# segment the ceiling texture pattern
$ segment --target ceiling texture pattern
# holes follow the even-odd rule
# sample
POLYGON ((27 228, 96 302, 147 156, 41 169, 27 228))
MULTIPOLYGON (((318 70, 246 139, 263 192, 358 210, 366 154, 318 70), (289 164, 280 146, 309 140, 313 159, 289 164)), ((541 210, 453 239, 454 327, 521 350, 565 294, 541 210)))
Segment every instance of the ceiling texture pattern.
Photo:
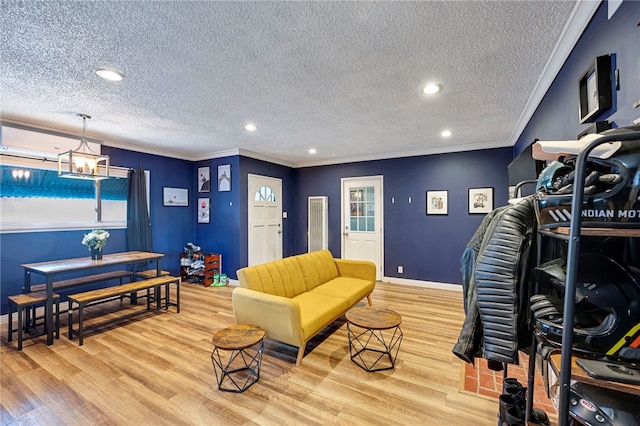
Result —
POLYGON ((578 17, 579 1, 278 2, 142 1, 3 1, 0 16, 0 108, 3 122, 79 135, 83 126, 76 113, 93 115, 87 126, 87 138, 107 145, 193 160, 206 159, 235 152, 299 166, 513 145, 518 135, 555 74, 543 84, 559 45, 570 29, 585 25, 591 15, 578 17), (94 73, 99 67, 121 71, 126 79, 116 83, 105 82, 94 73), (431 97, 421 92, 427 82, 441 83, 443 91, 431 97), (450 139, 439 136, 445 128, 454 132, 450 139), (244 126, 254 123, 258 130, 249 133, 244 126))

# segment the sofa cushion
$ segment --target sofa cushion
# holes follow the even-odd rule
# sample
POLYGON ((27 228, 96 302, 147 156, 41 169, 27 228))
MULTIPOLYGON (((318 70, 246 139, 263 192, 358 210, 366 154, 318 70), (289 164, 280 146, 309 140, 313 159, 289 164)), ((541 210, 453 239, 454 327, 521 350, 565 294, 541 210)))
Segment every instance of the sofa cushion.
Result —
POLYGON ((338 277, 316 287, 309 292, 313 294, 320 294, 333 297, 342 298, 346 300, 350 308, 353 306, 373 291, 375 284, 374 282, 358 278, 338 277))
POLYGON ((305 340, 309 339, 345 312, 349 307, 346 300, 343 298, 334 297, 316 293, 306 292, 294 297, 293 300, 299 304, 301 316, 301 322, 303 334, 305 340))
POLYGON ((264 264, 243 268, 238 271, 238 279, 242 287, 278 296, 288 297, 290 298, 306 291, 303 274, 298 262, 293 256, 264 264))
POLYGON ((306 285, 306 291, 311 290, 319 285, 339 276, 336 264, 330 251, 328 250, 321 250, 301 255, 295 256, 296 260, 298 261, 304 277, 304 281, 306 285))

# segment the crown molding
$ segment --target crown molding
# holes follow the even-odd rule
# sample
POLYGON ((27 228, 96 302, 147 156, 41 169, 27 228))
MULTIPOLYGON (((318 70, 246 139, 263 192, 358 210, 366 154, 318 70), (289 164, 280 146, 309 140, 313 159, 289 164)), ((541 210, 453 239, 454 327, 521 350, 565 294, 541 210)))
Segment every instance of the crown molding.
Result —
POLYGON ((469 144, 450 146, 445 146, 415 150, 399 151, 375 155, 352 157, 346 157, 338 159, 331 159, 312 162, 304 162, 296 163, 293 167, 297 168, 321 166, 380 160, 430 155, 434 155, 476 150, 509 147, 513 147, 508 140, 502 141, 490 141, 473 144, 469 144))

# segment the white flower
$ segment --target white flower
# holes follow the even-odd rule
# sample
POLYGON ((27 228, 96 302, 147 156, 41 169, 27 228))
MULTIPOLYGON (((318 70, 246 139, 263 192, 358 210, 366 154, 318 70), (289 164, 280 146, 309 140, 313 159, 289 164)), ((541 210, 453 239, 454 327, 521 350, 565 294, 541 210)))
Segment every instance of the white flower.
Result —
POLYGON ((82 244, 87 246, 90 251, 95 248, 100 249, 100 250, 105 247, 107 240, 110 236, 109 232, 101 229, 94 229, 89 233, 84 235, 82 242, 82 244))

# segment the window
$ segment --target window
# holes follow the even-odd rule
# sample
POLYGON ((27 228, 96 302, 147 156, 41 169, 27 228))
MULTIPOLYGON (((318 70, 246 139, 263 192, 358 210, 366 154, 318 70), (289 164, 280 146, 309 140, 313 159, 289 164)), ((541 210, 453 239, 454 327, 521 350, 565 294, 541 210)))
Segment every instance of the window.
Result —
POLYGON ((355 187, 350 190, 350 231, 373 232, 375 229, 375 210, 374 187, 355 187))
POLYGON ((50 161, 39 165, 33 160, 3 157, 0 167, 0 231, 86 228, 95 226, 106 227, 126 227, 127 177, 115 177, 96 182, 89 180, 59 178, 50 161))
POLYGON ((267 186, 262 186, 256 191, 255 196, 255 201, 259 201, 276 202, 276 197, 275 193, 271 187, 267 186))

